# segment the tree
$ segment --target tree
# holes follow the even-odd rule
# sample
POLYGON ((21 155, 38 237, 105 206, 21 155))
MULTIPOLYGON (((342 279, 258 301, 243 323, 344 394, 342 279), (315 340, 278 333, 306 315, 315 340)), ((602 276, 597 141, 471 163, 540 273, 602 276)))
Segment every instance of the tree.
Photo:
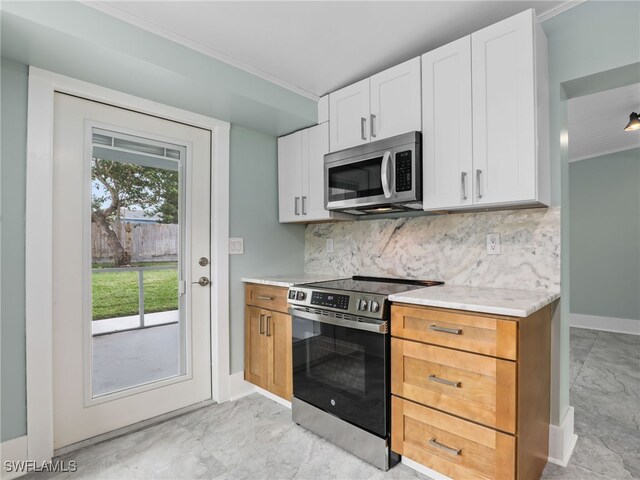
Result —
POLYGON ((145 211, 145 215, 152 216, 160 213, 163 223, 172 223, 177 221, 178 209, 178 172, 96 158, 92 158, 92 210, 91 219, 99 228, 105 237, 113 256, 114 263, 117 267, 130 264, 132 254, 124 248, 114 229, 113 224, 120 214, 122 208, 138 207, 145 211))

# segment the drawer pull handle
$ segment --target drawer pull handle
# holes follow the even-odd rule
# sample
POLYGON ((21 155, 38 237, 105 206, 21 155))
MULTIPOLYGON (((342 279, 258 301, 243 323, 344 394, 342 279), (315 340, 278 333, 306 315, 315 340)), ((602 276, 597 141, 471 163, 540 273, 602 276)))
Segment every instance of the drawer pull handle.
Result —
POLYGON ((435 437, 430 439, 428 443, 432 446, 452 455, 459 456, 462 450, 460 449, 456 449, 437 442, 436 438, 435 437))
POLYGON ((260 314, 259 319, 259 331, 260 335, 263 335, 265 333, 264 330, 264 320, 265 316, 264 314, 260 314))
POLYGON ((267 316, 266 319, 266 336, 269 337, 271 336, 271 316, 267 316))
POLYGON ((257 299, 262 300, 266 300, 271 301, 275 298, 267 296, 259 296, 261 295, 257 296, 257 299))
POLYGON ((429 326, 429 330, 445 333, 454 334, 458 335, 462 334, 462 329, 460 329, 441 327, 434 324, 433 324, 429 326))
POLYGON ((428 377, 430 381, 434 382, 439 383, 453 387, 460 388, 461 384, 461 382, 457 381, 453 381, 440 378, 435 375, 432 374, 428 377))

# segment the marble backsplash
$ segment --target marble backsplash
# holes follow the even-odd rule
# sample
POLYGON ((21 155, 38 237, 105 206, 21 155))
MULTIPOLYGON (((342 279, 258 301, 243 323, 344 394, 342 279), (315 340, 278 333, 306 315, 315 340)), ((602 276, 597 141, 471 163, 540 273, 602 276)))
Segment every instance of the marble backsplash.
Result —
POLYGON ((393 219, 367 220, 307 225, 305 235, 305 272, 343 276, 364 275, 441 280, 448 284, 534 290, 560 290, 560 208, 547 208, 454 214, 393 219), (489 256, 486 252, 486 237, 488 233, 500 233, 501 254, 489 256), (334 253, 326 253, 326 239, 334 239, 334 253))

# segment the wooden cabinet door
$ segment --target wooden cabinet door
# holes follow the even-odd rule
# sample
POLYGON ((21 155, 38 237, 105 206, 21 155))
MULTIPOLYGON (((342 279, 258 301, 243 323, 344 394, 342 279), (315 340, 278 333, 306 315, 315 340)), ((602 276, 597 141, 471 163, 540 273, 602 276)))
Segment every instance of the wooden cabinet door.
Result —
POLYGON ((473 122, 474 204, 490 204, 536 200, 536 170, 537 166, 535 138, 536 127, 535 112, 536 107, 535 88, 534 37, 534 10, 528 10, 471 34, 472 68, 473 122))
POLYGON ((369 78, 329 94, 330 112, 330 148, 331 152, 370 142, 369 133, 369 110, 370 97, 369 78))
POLYGON ((279 201, 279 222, 293 222, 302 220, 301 209, 302 152, 302 135, 300 131, 293 134, 278 138, 278 179, 279 201))
POLYGON ((306 160, 306 164, 303 164, 303 197, 305 197, 303 212, 305 221, 313 221, 331 219, 331 213, 325 209, 324 186, 324 155, 329 152, 329 126, 326 121, 325 123, 312 127, 308 129, 308 146, 306 160))
POLYGON ((245 380, 258 386, 266 389, 268 384, 267 344, 266 327, 266 315, 272 313, 250 306, 245 306, 245 345, 244 374, 245 380))
POLYGON ((271 392, 287 400, 291 400, 292 394, 292 343, 291 316, 276 312, 266 311, 266 333, 268 340, 268 350, 267 354, 268 362, 268 384, 267 389, 271 392))
POLYGON ((370 105, 369 134, 372 141, 387 138, 412 131, 418 131, 422 130, 421 111, 420 58, 417 57, 379 73, 370 78, 370 105))
POLYGON ((472 103, 471 90, 471 37, 468 36, 422 55, 423 187, 424 196, 423 205, 425 210, 437 210, 460 207, 473 204, 472 157, 472 124, 471 113, 472 103))

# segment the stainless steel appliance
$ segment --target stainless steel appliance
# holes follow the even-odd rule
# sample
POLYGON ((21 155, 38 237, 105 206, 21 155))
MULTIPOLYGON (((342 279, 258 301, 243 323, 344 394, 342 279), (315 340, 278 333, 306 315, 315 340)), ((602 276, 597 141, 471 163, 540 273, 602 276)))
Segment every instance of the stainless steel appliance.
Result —
POLYGON ((390 336, 389 332, 390 310, 387 295, 442 284, 441 282, 354 276, 353 278, 291 286, 288 293, 289 312, 292 316, 293 360, 293 386, 292 415, 295 422, 383 470, 387 470, 398 462, 398 456, 390 451, 390 336))
POLYGON ((422 210, 422 156, 420 132, 412 132, 325 155, 324 163, 325 205, 328 210, 336 210, 357 215, 388 213, 410 210, 422 210))

